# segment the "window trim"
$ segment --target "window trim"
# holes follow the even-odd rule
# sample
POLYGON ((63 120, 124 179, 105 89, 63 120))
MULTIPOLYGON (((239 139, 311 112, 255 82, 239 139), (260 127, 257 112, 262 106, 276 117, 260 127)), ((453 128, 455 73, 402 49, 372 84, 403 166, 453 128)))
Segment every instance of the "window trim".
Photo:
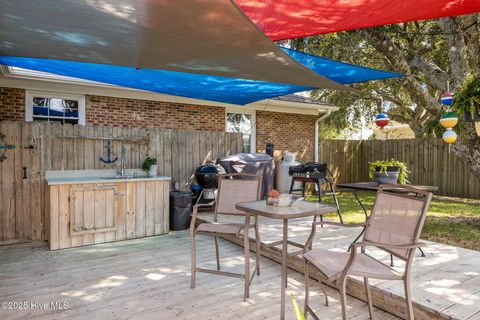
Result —
POLYGON ((225 131, 228 132, 227 114, 230 113, 238 113, 251 115, 251 117, 253 125, 251 129, 251 134, 250 132, 251 138, 250 153, 256 153, 256 111, 254 110, 247 110, 240 108, 235 108, 227 107, 229 108, 225 108, 225 131))
MULTIPOLYGON (((56 98, 68 100, 74 100, 78 101, 78 125, 85 126, 86 122, 85 117, 85 95, 79 95, 57 92, 36 91, 32 90, 26 90, 25 95, 25 119, 28 123, 34 121, 33 116, 33 97, 37 96, 47 98, 56 98)), ((56 118, 54 117, 45 117, 48 118, 56 118)))

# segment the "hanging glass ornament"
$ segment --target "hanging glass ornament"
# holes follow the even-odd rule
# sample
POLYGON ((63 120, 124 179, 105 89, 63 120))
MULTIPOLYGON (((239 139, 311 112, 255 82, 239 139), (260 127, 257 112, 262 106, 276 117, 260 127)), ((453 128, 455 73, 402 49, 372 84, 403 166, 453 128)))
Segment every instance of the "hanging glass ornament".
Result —
POLYGON ((453 103, 454 98, 454 94, 450 92, 450 84, 448 80, 447 81, 446 92, 443 93, 440 97, 440 102, 444 105, 451 106, 453 103))
POLYGON ((450 92, 446 91, 448 92, 443 93, 440 98, 440 102, 444 105, 451 106, 453 104, 454 94, 450 92))
POLYGON ((454 129, 448 128, 447 128, 442 137, 443 141, 446 143, 450 144, 454 143, 457 139, 457 135, 455 131, 452 130, 454 129))
POLYGON ((390 120, 387 114, 381 113, 377 115, 375 119, 375 124, 383 129, 383 128, 389 124, 390 120))
POLYGON ((458 118, 457 114, 453 111, 447 111, 441 116, 440 120, 440 124, 445 128, 453 128, 457 124, 459 119, 458 118))

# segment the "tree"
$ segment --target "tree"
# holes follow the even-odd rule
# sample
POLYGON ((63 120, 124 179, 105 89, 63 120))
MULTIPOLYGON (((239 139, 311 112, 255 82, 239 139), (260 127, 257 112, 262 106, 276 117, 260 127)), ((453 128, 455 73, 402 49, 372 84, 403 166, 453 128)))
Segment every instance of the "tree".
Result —
MULTIPOLYGON (((336 124, 346 125, 350 122, 358 121, 358 115, 365 115, 369 118, 378 111, 380 98, 392 104, 387 113, 394 120, 409 124, 417 137, 423 137, 426 133, 434 134, 435 130, 427 130, 432 124, 436 123, 442 112, 442 105, 437 101, 440 94, 446 90, 447 81, 450 81, 450 90, 455 92, 470 75, 480 75, 480 14, 392 25, 291 40, 290 45, 297 49, 335 59, 370 67, 384 69, 409 75, 403 78, 369 82, 356 85, 363 92, 357 95, 319 90, 312 93, 313 97, 318 97, 340 106, 341 110, 330 123, 344 119, 336 124)), ((458 140, 452 147, 452 151, 470 167, 476 176, 480 178, 480 137, 476 134, 473 123, 462 123, 463 127, 458 140)))

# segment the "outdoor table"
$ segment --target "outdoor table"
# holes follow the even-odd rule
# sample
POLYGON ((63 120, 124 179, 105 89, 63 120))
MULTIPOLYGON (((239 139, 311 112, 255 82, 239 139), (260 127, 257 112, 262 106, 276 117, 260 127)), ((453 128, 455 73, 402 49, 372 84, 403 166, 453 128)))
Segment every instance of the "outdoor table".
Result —
MULTIPOLYGON (((358 191, 377 192, 380 185, 379 183, 372 181, 370 182, 346 183, 336 184, 337 188, 349 190, 353 191, 354 196, 364 212, 366 221, 368 221, 369 217, 367 210, 357 194, 358 191)), ((402 185, 393 185, 389 186, 383 185, 385 191, 396 192, 410 192, 402 188, 402 185)), ((409 186, 425 191, 431 191, 429 192, 437 191, 439 187, 433 186, 413 185, 409 184, 409 186)), ((352 244, 358 241, 359 238, 361 237, 365 230, 365 226, 362 231, 352 243, 352 244)), ((419 250, 424 258, 425 256, 423 251, 420 247, 419 250)), ((393 267, 393 257, 391 254, 391 264, 393 267)))
MULTIPOLYGON (((336 207, 316 202, 310 202, 302 200, 295 202, 291 207, 280 207, 267 205, 265 200, 258 201, 246 202, 236 204, 237 209, 256 216, 261 216, 272 219, 278 219, 283 221, 283 231, 282 240, 268 244, 268 246, 276 246, 282 243, 282 259, 281 296, 281 308, 280 319, 285 320, 285 296, 287 284, 287 256, 297 255, 303 252, 303 250, 288 254, 288 244, 297 247, 304 249, 304 245, 288 240, 288 220, 292 219, 309 217, 310 216, 314 217, 336 212, 336 207)), ((315 234, 315 227, 313 226, 310 234, 309 239, 315 234)))

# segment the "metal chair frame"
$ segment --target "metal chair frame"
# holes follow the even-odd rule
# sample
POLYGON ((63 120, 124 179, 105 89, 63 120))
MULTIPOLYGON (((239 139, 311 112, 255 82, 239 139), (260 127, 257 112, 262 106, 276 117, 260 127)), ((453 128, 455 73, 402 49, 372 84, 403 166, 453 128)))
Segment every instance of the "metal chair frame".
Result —
MULTIPOLYGON (((244 302, 249 296, 249 288, 255 274, 260 275, 260 240, 258 219, 255 215, 254 224, 250 224, 251 215, 247 212, 243 214, 245 218, 243 225, 234 236, 243 238, 244 244, 245 269, 244 273, 237 273, 221 271, 219 245, 219 237, 226 235, 233 235, 230 233, 197 231, 196 224, 198 209, 204 207, 215 205, 214 214, 214 223, 218 222, 218 215, 226 215, 239 216, 239 213, 227 212, 219 212, 218 207, 218 201, 212 201, 211 203, 205 204, 198 204, 193 207, 192 218, 190 226, 191 250, 191 289, 195 288, 196 282, 196 273, 201 272, 238 278, 244 279, 244 302), (196 267, 196 252, 195 239, 197 234, 213 236, 215 241, 215 248, 217 269, 215 270, 196 267), (250 239, 248 235, 250 229, 255 229, 255 250, 256 252, 255 267, 251 275, 250 273, 250 239), (243 234, 240 233, 243 229, 243 234)), ((260 199, 262 180, 261 176, 250 174, 227 174, 219 176, 219 185, 217 199, 220 199, 222 190, 222 180, 240 178, 242 179, 257 180, 258 186, 257 199, 252 199, 252 201, 260 199)))
MULTIPOLYGON (((371 293, 367 275, 357 272, 352 274, 351 270, 359 254, 358 248, 362 254, 368 255, 364 252, 367 247, 375 247, 397 257, 405 262, 405 267, 399 276, 385 277, 379 277, 377 279, 396 280, 402 280, 404 283, 404 287, 407 306, 407 319, 414 320, 413 306, 410 285, 410 277, 412 265, 416 250, 425 244, 418 242, 419 238, 432 197, 432 193, 408 186, 403 187, 416 196, 412 197, 402 194, 395 194, 395 196, 414 199, 423 196, 423 205, 414 231, 412 243, 397 245, 385 243, 381 243, 364 240, 358 243, 353 243, 351 249, 348 261, 345 266, 341 274, 337 277, 328 278, 326 275, 328 281, 336 283, 340 293, 340 299, 342 307, 342 319, 347 320, 346 303, 346 288, 347 280, 349 275, 359 276, 364 278, 364 282, 370 317, 373 320, 373 307, 371 293), (394 250, 408 250, 405 256, 400 255, 394 250)), ((309 265, 321 272, 317 267, 304 258, 305 276, 305 302, 304 307, 305 319, 310 313, 315 320, 319 319, 309 305, 309 273, 308 269, 309 265)), ((354 227, 365 226, 364 239, 368 236, 369 228, 371 219, 365 224, 341 224, 327 221, 319 222, 313 221, 312 228, 319 224, 326 224, 344 227, 354 227)), ((313 240, 314 236, 310 237, 305 246, 305 251, 311 250, 313 240)), ((384 193, 393 194, 383 190, 388 186, 380 186, 376 197, 384 193)), ((325 302, 328 307, 328 298, 322 286, 322 290, 325 296, 325 302)), ((371 217, 375 214, 376 205, 375 203, 371 217)), ((392 268, 386 264, 380 263, 387 268, 392 268)), ((377 278, 373 277, 369 273, 370 278, 377 278)))

